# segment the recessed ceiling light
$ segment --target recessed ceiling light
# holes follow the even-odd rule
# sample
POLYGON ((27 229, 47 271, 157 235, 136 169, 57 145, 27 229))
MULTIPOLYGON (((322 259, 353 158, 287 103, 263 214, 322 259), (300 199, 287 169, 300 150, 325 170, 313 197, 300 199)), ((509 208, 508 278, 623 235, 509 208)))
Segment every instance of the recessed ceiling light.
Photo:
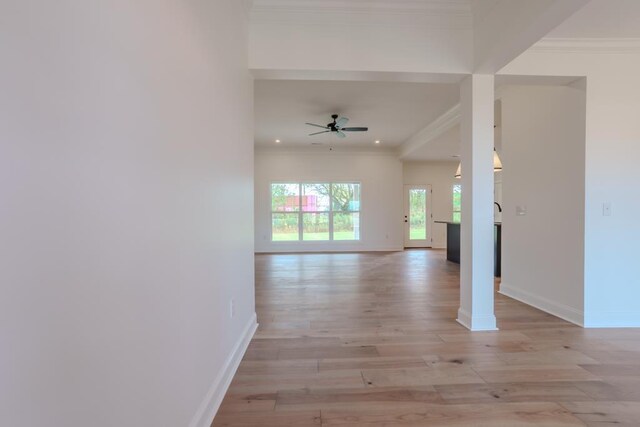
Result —
POLYGON ((375 143, 376 144, 380 144, 381 141, 380 140, 376 140, 375 143))
POLYGON ((277 140, 276 138, 275 143, 279 143, 282 141, 278 139, 277 140))

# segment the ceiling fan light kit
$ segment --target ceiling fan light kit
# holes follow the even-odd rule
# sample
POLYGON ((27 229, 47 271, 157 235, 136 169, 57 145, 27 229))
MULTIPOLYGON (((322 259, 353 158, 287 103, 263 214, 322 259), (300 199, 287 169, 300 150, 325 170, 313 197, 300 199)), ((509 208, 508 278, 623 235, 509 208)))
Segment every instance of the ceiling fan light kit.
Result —
POLYGON ((324 130, 308 134, 311 136, 327 133, 332 133, 340 138, 344 138, 347 136, 344 132, 364 132, 368 131, 368 127, 345 127, 349 120, 348 118, 344 117, 340 117, 336 114, 334 114, 331 116, 334 121, 324 126, 312 123, 306 123, 307 125, 312 126, 323 129, 324 130))

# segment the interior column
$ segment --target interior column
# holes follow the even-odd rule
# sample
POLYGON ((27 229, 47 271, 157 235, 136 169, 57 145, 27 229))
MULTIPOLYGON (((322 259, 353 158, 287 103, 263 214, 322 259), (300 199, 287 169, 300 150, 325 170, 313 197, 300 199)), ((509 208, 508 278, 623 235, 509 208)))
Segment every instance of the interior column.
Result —
POLYGON ((461 260, 460 306, 457 321, 472 331, 497 330, 494 310, 494 281, 493 277, 494 221, 493 217, 494 187, 493 157, 494 141, 494 76, 474 74, 465 78, 461 84, 461 123, 460 127, 462 173, 461 260))

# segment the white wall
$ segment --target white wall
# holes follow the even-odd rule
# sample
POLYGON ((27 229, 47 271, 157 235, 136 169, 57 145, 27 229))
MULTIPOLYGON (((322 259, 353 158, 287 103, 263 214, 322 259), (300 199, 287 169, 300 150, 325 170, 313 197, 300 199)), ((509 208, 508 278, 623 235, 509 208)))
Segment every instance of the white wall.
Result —
MULTIPOLYGON (((433 190, 432 199, 432 204, 433 220, 438 221, 451 221, 453 212, 452 199, 453 184, 459 184, 460 180, 454 177, 459 162, 431 161, 424 161, 422 162, 403 162, 403 180, 405 185, 431 185, 433 190)), ((432 224, 433 244, 433 248, 446 248, 446 224, 432 224)))
MULTIPOLYGON (((0 3, 0 57, 0 221, 0 426, 187 426, 195 418, 200 406, 215 395, 213 387, 244 331, 254 325, 253 270, 252 83, 247 71, 246 13, 243 2, 232 0, 200 1, 168 0, 55 1, 9 0, 0 3), (235 318, 229 316, 230 298, 236 299, 235 318)), ((203 411, 202 425, 209 425, 213 403, 203 411)))
POLYGON ((511 86, 504 89, 502 99, 502 159, 504 167, 502 188, 503 196, 502 275, 501 292, 581 325, 583 319, 584 183, 585 92, 582 88, 559 86, 511 86), (526 207, 526 216, 516 216, 517 205, 526 207))
POLYGON ((269 150, 256 151, 255 160, 255 248, 257 252, 369 251, 403 250, 403 224, 402 165, 395 154, 382 152, 350 152, 330 151, 324 149, 301 151, 269 150), (356 181, 361 183, 361 195, 360 242, 270 242, 271 223, 270 184, 283 181, 296 182, 323 182, 356 181))
POLYGON ((382 71, 389 72, 465 73, 471 71, 473 59, 471 14, 467 5, 457 2, 441 2, 434 8, 427 2, 380 2, 376 5, 371 2, 330 2, 322 1, 256 1, 251 14, 250 41, 250 65, 252 69, 297 70, 382 71))
POLYGON ((638 214, 640 210, 640 188, 636 183, 640 182, 640 122, 637 117, 640 110, 640 85, 637 77, 640 73, 640 53, 616 53, 607 54, 596 48, 592 54, 587 47, 572 52, 540 50, 534 49, 522 55, 500 72, 504 74, 586 76, 587 94, 585 197, 585 247, 584 251, 585 303, 585 326, 601 327, 622 326, 640 326, 640 309, 637 302, 640 298, 640 272, 638 261, 638 244, 640 237, 638 214), (603 216, 603 203, 611 203, 612 216, 603 216))

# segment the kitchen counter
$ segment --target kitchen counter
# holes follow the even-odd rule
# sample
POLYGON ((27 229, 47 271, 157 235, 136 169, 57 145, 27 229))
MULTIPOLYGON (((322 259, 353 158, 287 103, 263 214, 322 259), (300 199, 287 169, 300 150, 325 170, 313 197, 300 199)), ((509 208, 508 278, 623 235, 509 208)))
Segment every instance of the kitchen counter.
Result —
MULTIPOLYGON (((460 238, 461 228, 459 222, 445 221, 434 221, 434 223, 447 224, 447 260, 459 264, 460 262, 460 238)), ((501 222, 494 222, 494 273, 495 277, 501 277, 501 271, 501 222)))

